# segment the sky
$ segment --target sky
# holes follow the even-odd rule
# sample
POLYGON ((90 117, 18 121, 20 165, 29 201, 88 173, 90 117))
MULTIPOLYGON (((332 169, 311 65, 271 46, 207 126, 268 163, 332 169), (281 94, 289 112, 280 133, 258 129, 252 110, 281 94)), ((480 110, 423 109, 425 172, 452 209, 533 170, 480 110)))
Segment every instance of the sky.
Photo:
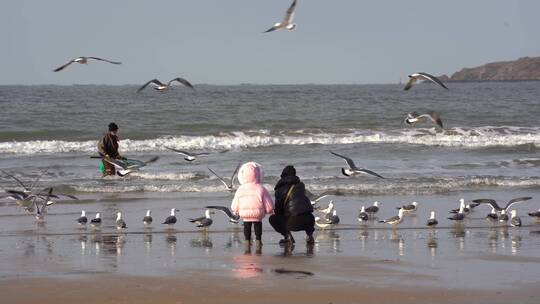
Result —
POLYGON ((298 0, 296 15, 297 31, 261 34, 272 25, 281 20, 292 0, 167 0, 153 1, 141 0, 89 1, 67 0, 1 0, 0 7, 0 84, 56 84, 60 85, 83 84, 141 84, 153 78, 166 80, 182 76, 196 84, 236 84, 245 83, 268 84, 353 84, 396 83, 407 78, 408 74, 421 71, 436 75, 451 74, 465 67, 471 67, 495 61, 512 60, 526 56, 540 56, 540 0, 524 0, 298 0), (73 65, 60 73, 51 72, 54 68, 77 56, 95 56, 123 62, 120 66, 96 62, 86 65, 73 65))

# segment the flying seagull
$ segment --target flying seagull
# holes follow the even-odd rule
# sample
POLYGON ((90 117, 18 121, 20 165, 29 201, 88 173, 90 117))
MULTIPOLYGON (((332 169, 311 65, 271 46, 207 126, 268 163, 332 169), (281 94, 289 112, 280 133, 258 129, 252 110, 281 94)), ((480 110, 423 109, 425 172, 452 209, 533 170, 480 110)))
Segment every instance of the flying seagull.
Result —
POLYGON ((150 225, 152 223, 153 219, 151 215, 151 210, 147 210, 146 214, 143 218, 143 223, 146 225, 150 225))
POLYGON ((228 207, 220 206, 205 206, 206 209, 213 209, 218 210, 222 212, 228 217, 229 221, 230 222, 235 224, 239 223, 240 218, 239 215, 235 214, 234 215, 228 207))
POLYGON ((370 170, 362 168, 358 168, 354 163, 353 160, 345 156, 338 154, 334 152, 330 151, 330 153, 334 155, 344 159, 349 167, 350 168, 342 168, 342 174, 349 177, 354 176, 360 174, 366 174, 378 177, 384 179, 382 176, 370 170))
POLYGON ((443 128, 443 124, 439 114, 433 111, 428 111, 427 113, 423 114, 419 114, 418 112, 414 112, 408 113, 404 121, 405 123, 409 125, 413 125, 420 122, 424 122, 427 120, 429 120, 438 125, 441 129, 443 128))
POLYGON ((310 201, 314 209, 318 209, 319 208, 315 205, 324 198, 329 197, 327 196, 339 195, 340 193, 339 191, 335 190, 324 191, 323 193, 318 194, 314 194, 308 190, 306 188, 305 193, 306 195, 310 201))
POLYGON ((168 226, 171 227, 177 222, 177 219, 175 215, 177 210, 174 208, 172 208, 170 214, 164 221, 162 224, 170 225, 168 226))
POLYGON ((209 171, 214 175, 223 183, 227 190, 227 191, 231 192, 234 191, 234 179, 238 171, 241 164, 241 162, 239 162, 236 167, 230 179, 230 182, 226 181, 225 179, 221 177, 215 172, 212 169, 208 168, 209 171))
POLYGON ((192 89, 194 89, 193 85, 187 80, 183 78, 179 77, 178 77, 171 80, 166 84, 163 83, 157 79, 153 79, 149 81, 142 86, 137 90, 137 94, 138 93, 145 89, 149 84, 153 84, 154 85, 153 89, 157 91, 164 91, 170 88, 171 87, 173 82, 177 82, 183 85, 192 89))
POLYGON ((205 216, 194 219, 190 219, 188 220, 192 223, 194 223, 200 228, 207 228, 212 225, 213 222, 211 218, 211 214, 214 212, 208 209, 205 212, 205 216))
POLYGON ((176 153, 184 156, 184 160, 192 162, 190 161, 192 161, 196 160, 197 156, 207 155, 211 154, 206 152, 195 153, 191 153, 183 150, 179 150, 174 148, 168 147, 164 147, 167 149, 172 151, 176 153))
POLYGON ((435 217, 435 213, 436 212, 432 211, 431 210, 430 217, 427 222, 426 225, 426 226, 433 227, 439 224, 438 223, 438 222, 435 217))
POLYGON ((123 160, 119 159, 114 159, 107 157, 102 157, 102 159, 108 163, 112 164, 117 170, 117 175, 123 177, 131 173, 136 171, 150 163, 157 161, 159 158, 159 156, 155 156, 150 159, 146 161, 142 161, 131 159, 127 159, 123 160))
POLYGON ((90 59, 107 62, 113 64, 117 64, 117 65, 121 64, 121 62, 111 61, 106 59, 95 57, 88 57, 82 56, 71 60, 63 65, 52 71, 57 72, 58 72, 64 69, 73 63, 86 64, 88 63, 88 59, 90 59))
POLYGON ((290 6, 287 10, 283 20, 282 22, 275 23, 272 27, 264 32, 265 33, 272 32, 278 30, 286 29, 287 30, 292 31, 296 29, 296 24, 294 23, 293 22, 297 0, 294 0, 290 6))
POLYGON ((414 73, 410 75, 408 75, 409 79, 409 80, 404 89, 406 91, 410 89, 415 85, 417 81, 426 80, 428 80, 438 84, 444 88, 448 90, 448 88, 436 77, 426 73, 420 72, 418 73, 414 73))
POLYGON ((515 198, 508 201, 504 208, 499 206, 494 199, 478 199, 472 201, 475 203, 484 204, 488 204, 492 206, 497 212, 505 211, 514 204, 526 201, 532 199, 532 197, 518 197, 520 198, 515 198))

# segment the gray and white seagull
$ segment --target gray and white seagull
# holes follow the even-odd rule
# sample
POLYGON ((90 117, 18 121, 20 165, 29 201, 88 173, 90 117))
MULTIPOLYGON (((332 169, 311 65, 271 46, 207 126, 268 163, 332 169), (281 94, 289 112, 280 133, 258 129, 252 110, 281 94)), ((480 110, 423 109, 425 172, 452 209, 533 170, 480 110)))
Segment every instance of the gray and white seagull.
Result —
POLYGON ((231 210, 227 207, 221 206, 205 206, 206 209, 213 209, 218 210, 224 213, 228 218, 230 223, 238 224, 240 219, 239 215, 237 214, 233 214, 231 210))
POLYGON ((415 111, 415 112, 408 113, 404 121, 407 125, 413 125, 417 123, 424 122, 428 120, 431 121, 436 124, 442 129, 443 128, 443 124, 439 114, 433 111, 428 111, 427 113, 423 114, 419 114, 419 113, 415 111))
POLYGON ((138 93, 145 89, 148 85, 152 84, 154 85, 153 89, 157 91, 164 91, 170 88, 171 87, 173 82, 177 82, 183 85, 192 89, 194 89, 193 85, 187 80, 183 78, 179 77, 178 77, 171 80, 167 83, 165 84, 161 82, 161 81, 157 79, 153 79, 149 81, 142 86, 137 90, 137 94, 138 93))
POLYGON ((119 65, 122 62, 111 61, 106 59, 95 57, 90 57, 82 56, 76 58, 69 61, 63 65, 53 70, 54 72, 58 72, 64 69, 73 63, 86 64, 87 64, 89 59, 107 62, 113 64, 119 65))
POLYGON ((273 31, 286 29, 287 30, 292 31, 296 29, 296 24, 294 23, 293 22, 297 0, 294 0, 287 10, 283 20, 282 21, 282 22, 275 23, 272 27, 264 32, 264 33, 273 32, 273 31))
POLYGON ((184 160, 192 162, 190 161, 192 161, 196 160, 197 156, 209 155, 210 153, 205 152, 195 153, 191 153, 186 151, 173 148, 169 147, 165 147, 165 148, 183 156, 184 156, 184 160))
POLYGON ((239 162, 236 167, 230 179, 230 181, 227 181, 223 178, 218 175, 218 174, 208 167, 208 170, 214 175, 223 183, 227 190, 227 191, 231 192, 234 191, 234 181, 235 177, 237 174, 241 164, 241 162, 239 162))
POLYGON ((506 212, 512 205, 532 199, 532 197, 518 197, 520 198, 515 198, 508 201, 506 205, 504 207, 500 207, 496 202, 495 200, 491 199, 479 199, 473 200, 474 203, 485 204, 489 204, 499 213, 504 210, 506 212))
POLYGON ((189 219, 189 220, 191 223, 195 223, 199 228, 205 228, 205 229, 212 225, 213 221, 211 217, 211 214, 214 212, 211 210, 207 209, 205 212, 205 216, 194 219, 189 219))
POLYGON ((427 80, 428 80, 435 83, 448 90, 448 89, 444 84, 444 83, 434 76, 423 72, 417 72, 419 73, 415 73, 408 75, 409 79, 409 80, 404 89, 406 91, 412 88, 418 81, 427 80))
POLYGON ((338 154, 334 152, 330 151, 330 153, 334 155, 344 159, 349 167, 350 168, 342 168, 342 174, 349 177, 354 176, 360 174, 366 174, 378 177, 382 179, 384 179, 384 177, 375 172, 372 171, 364 168, 359 168, 354 164, 353 160, 345 156, 338 154))

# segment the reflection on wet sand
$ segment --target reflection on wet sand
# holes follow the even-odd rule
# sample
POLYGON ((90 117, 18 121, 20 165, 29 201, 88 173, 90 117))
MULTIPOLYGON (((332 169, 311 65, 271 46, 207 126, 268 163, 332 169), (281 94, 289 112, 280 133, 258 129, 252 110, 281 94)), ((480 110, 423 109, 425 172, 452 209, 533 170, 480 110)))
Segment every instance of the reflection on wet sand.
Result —
POLYGON ((191 239, 190 244, 191 248, 204 248, 207 253, 212 249, 213 245, 213 243, 211 239, 208 234, 209 233, 202 232, 201 236, 197 238, 191 239))
POLYGON ((340 247, 340 234, 335 230, 320 230, 315 239, 316 242, 315 247, 315 251, 320 253, 321 249, 321 245, 324 245, 326 248, 326 245, 330 244, 332 252, 337 253, 341 252, 340 247))

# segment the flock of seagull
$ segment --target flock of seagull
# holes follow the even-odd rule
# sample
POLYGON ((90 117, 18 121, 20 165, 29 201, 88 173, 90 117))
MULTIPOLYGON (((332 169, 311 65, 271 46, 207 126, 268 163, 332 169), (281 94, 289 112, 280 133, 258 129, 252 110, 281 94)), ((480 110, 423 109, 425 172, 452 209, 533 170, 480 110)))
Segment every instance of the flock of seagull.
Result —
MULTIPOLYGON (((48 207, 55 203, 53 199, 64 197, 71 199, 78 199, 74 196, 61 193, 54 193, 53 186, 35 191, 39 178, 28 186, 16 177, 8 172, 1 170, 5 175, 10 177, 22 186, 23 190, 6 189, 6 194, 2 198, 9 198, 14 200, 28 212, 36 212, 37 221, 43 221, 48 207)), ((492 210, 485 218, 492 222, 509 222, 513 226, 521 226, 521 222, 515 209, 510 211, 510 218, 507 210, 514 204, 530 200, 530 197, 521 197, 509 201, 505 206, 501 208, 493 199, 478 199, 467 205, 461 198, 459 208, 451 211, 453 215, 447 219, 461 223, 475 207, 484 204, 491 206, 492 210)), ((221 206, 207 206, 204 216, 188 220, 198 227, 207 228, 211 226, 213 222, 211 216, 217 210, 225 214, 231 223, 239 223, 239 216, 232 213, 229 208, 221 206)), ((160 158, 156 156, 147 161, 103 159, 116 167, 118 175, 125 176, 151 163, 156 161, 160 158)), ((320 215, 316 217, 316 225, 322 228, 330 227, 338 224, 340 220, 332 200, 326 209, 316 208, 320 215)), ((281 30, 294 31, 297 26, 293 21, 298 0, 294 0, 288 8, 282 21, 275 24, 263 33, 267 33, 281 30)), ((346 156, 330 151, 331 154, 345 160, 347 167, 341 168, 342 174, 347 177, 351 177, 361 174, 365 174, 384 179, 381 175, 368 169, 357 167, 353 160, 346 156)), ((421 114, 416 112, 408 113, 403 122, 409 126, 421 122, 431 121, 442 129, 444 125, 439 115, 433 111, 421 114)), ((175 82, 192 89, 195 87, 187 80, 181 77, 177 77, 165 83, 156 78, 147 82, 138 89, 138 94, 151 84, 156 91, 164 91, 170 89, 175 82)), ((399 207, 397 215, 379 222, 391 225, 395 227, 403 222, 405 215, 415 213, 419 205, 414 201, 412 204, 399 207)), ((421 72, 408 75, 409 80, 403 90, 408 91, 419 81, 430 81, 448 90, 444 83, 436 77, 427 73, 421 72)), ((375 215, 380 209, 379 202, 374 202, 372 206, 362 206, 358 215, 358 220, 364 224, 376 220, 375 215)), ((83 56, 72 59, 52 71, 60 72, 74 63, 85 64, 92 60, 118 65, 122 63, 98 57, 87 57, 83 56)), ((218 178, 229 192, 234 191, 234 180, 241 163, 237 164, 230 179, 225 179, 209 168, 210 172, 218 178)), ((101 214, 97 213, 89 222, 84 210, 76 221, 81 225, 89 224, 95 227, 101 225, 101 214)), ((186 161, 195 161, 198 156, 205 155, 210 153, 192 153, 170 147, 164 147, 183 156, 186 161)), ((169 216, 161 223, 172 227, 177 221, 176 215, 177 209, 172 208, 169 216)), ((128 226, 122 217, 121 211, 116 214, 116 227, 124 230, 128 226)), ((323 198, 336 193, 327 192, 318 196, 308 193, 314 205, 323 198)), ((142 220, 145 226, 152 225, 153 219, 149 209, 142 220)), ((426 225, 432 227, 439 224, 432 210, 426 225)), ((529 213, 530 216, 540 219, 540 211, 529 213)))

